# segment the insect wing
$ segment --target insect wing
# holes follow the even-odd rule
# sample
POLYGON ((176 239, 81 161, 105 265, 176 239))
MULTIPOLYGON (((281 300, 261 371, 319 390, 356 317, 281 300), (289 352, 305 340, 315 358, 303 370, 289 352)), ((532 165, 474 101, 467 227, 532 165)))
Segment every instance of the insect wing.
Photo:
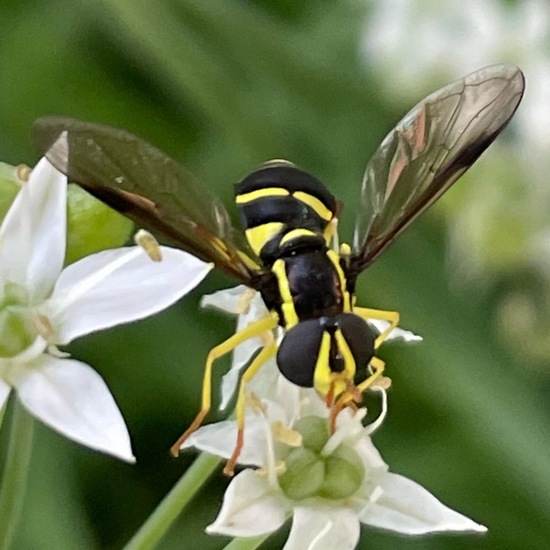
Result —
POLYGON ((515 66, 500 65, 483 68, 431 94, 410 111, 386 137, 367 165, 361 188, 360 209, 355 231, 351 271, 355 276, 371 264, 400 233, 422 212, 432 204, 470 167, 505 127, 520 103, 524 89, 523 73, 515 66))
POLYGON ((55 167, 67 175, 70 181, 77 183, 97 198, 135 221, 138 225, 163 236, 176 245, 207 261, 212 261, 221 269, 247 283, 255 264, 233 244, 235 231, 223 206, 203 188, 199 186, 191 175, 182 166, 148 143, 123 130, 63 117, 42 117, 33 124, 33 136, 36 144, 55 167))

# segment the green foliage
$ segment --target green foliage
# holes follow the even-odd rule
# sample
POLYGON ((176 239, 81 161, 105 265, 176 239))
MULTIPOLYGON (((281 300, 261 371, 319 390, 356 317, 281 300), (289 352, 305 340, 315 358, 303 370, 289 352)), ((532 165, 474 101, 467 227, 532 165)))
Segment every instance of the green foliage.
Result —
POLYGON ((12 203, 20 187, 20 183, 16 176, 16 170, 14 167, 4 163, 0 163, 0 219, 3 219, 5 215, 12 203))
POLYGON ((76 185, 70 185, 68 196, 68 236, 66 264, 72 263, 83 257, 98 251, 123 245, 128 239, 133 228, 132 222, 96 199, 76 185))
MULTIPOLYGON (((80 2, 37 0, 5 3, 0 54, 0 154, 5 162, 33 164, 37 156, 28 137, 31 122, 40 115, 59 114, 113 124, 140 134, 182 161, 204 180, 209 190, 223 198, 231 211, 232 183, 266 159, 286 157, 316 174, 347 204, 342 225, 343 236, 350 235, 362 171, 369 155, 401 114, 379 92, 357 52, 364 12, 360 3, 311 1, 307 3, 201 0, 80 2)), ((500 549, 548 548, 548 510, 550 506, 550 413, 547 376, 536 373, 529 361, 516 361, 494 336, 492 304, 487 292, 473 286, 454 293, 446 272, 445 227, 430 215, 413 226, 382 260, 360 279, 357 303, 401 311, 403 325, 424 336, 424 342, 415 346, 390 345, 382 351, 392 383, 389 418, 374 440, 392 470, 416 480, 451 506, 489 527, 487 536, 441 536, 414 539, 364 528, 360 549, 500 549)), ((187 467, 192 452, 176 462, 166 451, 198 410, 202 370, 208 350, 233 332, 233 322, 198 310, 198 295, 233 283, 214 274, 191 297, 156 318, 92 336, 73 344, 70 353, 94 366, 106 380, 128 422, 139 464, 132 467, 83 449, 39 425, 17 549, 116 549, 127 541, 187 467)), ((226 480, 220 476, 201 492, 197 506, 188 509, 160 548, 222 548, 226 539, 206 536, 202 531, 216 517, 226 480)), ((72 222, 71 229, 85 226, 96 232, 101 222, 94 214, 72 222)), ((264 550, 281 547, 277 536, 263 543, 264 550)), ((472 176, 458 185, 484 186, 472 176)))

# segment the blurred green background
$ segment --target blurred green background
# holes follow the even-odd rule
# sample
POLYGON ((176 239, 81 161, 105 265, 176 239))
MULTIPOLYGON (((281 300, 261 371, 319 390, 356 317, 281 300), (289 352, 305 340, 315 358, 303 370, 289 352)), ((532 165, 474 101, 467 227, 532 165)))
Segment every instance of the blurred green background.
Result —
MULTIPOLYGON (((461 75, 450 56, 439 60, 435 71, 425 70, 421 51, 413 47, 423 30, 397 36, 403 52, 398 60, 381 59, 361 44, 386 9, 385 26, 399 21, 404 3, 269 0, 73 1, 3 0, 0 9, 0 160, 33 165, 38 156, 29 139, 32 120, 45 114, 62 114, 125 128, 148 139, 188 166, 232 210, 232 184, 270 158, 287 158, 320 177, 346 205, 340 237, 351 237, 359 185, 368 157, 401 116, 423 96, 461 75), (413 91, 401 84, 414 79, 413 91)), ((401 312, 402 325, 424 336, 421 345, 389 345, 382 351, 392 381, 389 418, 374 440, 392 470, 418 481, 448 505, 490 527, 487 536, 442 535, 412 539, 363 527, 360 549, 550 549, 550 360, 546 352, 528 353, 538 344, 547 349, 546 311, 516 310, 506 299, 519 288, 545 306, 546 273, 519 257, 534 233, 527 213, 512 227, 499 212, 490 212, 492 243, 480 256, 498 258, 481 266, 477 278, 458 277, 449 260, 453 221, 476 207, 478 195, 492 205, 496 194, 504 212, 511 212, 534 184, 516 162, 522 133, 512 128, 475 168, 428 214, 419 221, 360 279, 358 303, 401 312), (502 331, 503 302, 508 326, 526 327, 526 332, 502 331)), ((209 349, 232 333, 235 321, 198 309, 199 295, 233 284, 220 274, 213 274, 190 297, 156 318, 82 339, 71 346, 70 353, 94 366, 106 380, 127 421, 139 463, 132 467, 75 445, 42 426, 37 427, 28 492, 15 549, 120 549, 194 459, 192 451, 174 461, 167 449, 197 413, 203 363, 209 349)), ((185 512, 159 549, 221 549, 229 539, 205 536, 204 528, 215 518, 227 481, 219 472, 185 512)), ((517 62, 540 55, 546 41, 518 54, 512 46, 471 61, 463 74, 492 62, 517 62)), ((476 37, 477 27, 472 21, 457 29, 465 45, 476 37)), ((472 243, 465 239, 454 251, 454 262, 465 262, 472 243)), ((285 532, 270 538, 261 548, 281 548, 285 532)), ((502 12, 515 9, 516 2, 492 3, 502 12)), ((538 200, 536 206, 549 218, 550 204, 538 200)), ((435 52, 447 42, 444 34, 432 42, 435 52)), ((526 38, 517 27, 509 40, 526 38)), ((444 2, 436 9, 446 24, 444 2)), ((527 74, 528 87, 539 73, 527 74)))

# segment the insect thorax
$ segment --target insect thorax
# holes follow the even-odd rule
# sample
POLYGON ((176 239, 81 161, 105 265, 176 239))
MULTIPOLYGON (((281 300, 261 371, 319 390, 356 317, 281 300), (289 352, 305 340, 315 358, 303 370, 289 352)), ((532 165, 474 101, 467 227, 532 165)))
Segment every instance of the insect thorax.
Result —
POLYGON ((329 224, 336 215, 337 202, 319 180, 284 161, 277 161, 264 166, 244 179, 236 188, 236 201, 249 244, 273 276, 269 282, 259 287, 267 307, 277 313, 281 325, 286 331, 278 353, 278 365, 283 375, 297 385, 317 388, 324 396, 331 391, 339 393, 359 375, 363 377, 374 349, 372 334, 363 320, 351 313, 351 301, 346 278, 338 253, 329 247, 331 236, 329 224), (333 373, 339 381, 335 386, 333 373))
POLYGON ((276 283, 263 291, 265 304, 277 312, 282 326, 289 328, 301 320, 324 315, 333 315, 343 311, 345 300, 345 279, 339 264, 338 255, 328 249, 329 225, 336 213, 337 203, 334 197, 318 179, 285 161, 272 161, 246 177, 236 188, 236 201, 248 242, 265 267, 275 275, 276 283))

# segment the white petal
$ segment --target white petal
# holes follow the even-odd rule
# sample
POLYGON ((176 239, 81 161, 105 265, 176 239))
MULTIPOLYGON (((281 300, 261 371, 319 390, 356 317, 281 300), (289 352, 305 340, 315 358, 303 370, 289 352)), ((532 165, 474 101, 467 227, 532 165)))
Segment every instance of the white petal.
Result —
POLYGON ((0 419, 2 414, 2 410, 6 403, 10 393, 11 389, 11 387, 5 382, 1 379, 0 380, 0 419))
POLYGON ((254 393, 263 399, 275 402, 287 409, 289 420, 296 413, 299 406, 299 387, 291 383, 282 376, 277 366, 275 358, 272 358, 264 364, 256 375, 252 379, 247 387, 248 391, 254 393))
POLYGON ((244 285, 238 285, 238 286, 214 292, 215 293, 204 295, 201 299, 201 307, 206 308, 213 308, 234 315, 242 313, 241 309, 243 302, 243 297, 248 289, 248 287, 244 285))
POLYGON ((42 308, 57 332, 55 344, 65 344, 77 337, 95 331, 143 318, 158 312, 172 304, 195 287, 211 269, 213 265, 204 262, 185 252, 167 247, 161 247, 163 260, 154 263, 140 247, 132 247, 104 251, 87 257, 67 267, 61 275, 55 287, 52 299, 42 308))
MULTIPOLYGON (((317 416, 323 418, 328 418, 330 410, 324 399, 319 396, 315 389, 311 388, 300 388, 299 395, 299 400, 300 408, 297 416, 305 417, 306 416, 317 416)), ((285 379, 289 386, 294 386, 293 384, 285 379)), ((285 378, 281 375, 283 379, 285 378)), ((288 392, 290 395, 290 390, 288 392)))
POLYGON ((322 509, 315 507, 295 507, 291 531, 283 550, 352 550, 356 547, 360 534, 360 525, 357 517, 351 510, 334 508, 322 509))
POLYGON ((381 493, 375 502, 369 503, 359 515, 360 520, 364 523, 410 535, 416 535, 441 531, 470 531, 485 532, 487 529, 444 505, 423 487, 409 479, 396 474, 386 473, 380 477, 378 483, 381 493))
MULTIPOLYGON (((255 337, 247 340, 237 346, 233 352, 232 365, 228 373, 223 376, 221 388, 221 400, 219 409, 224 410, 228 405, 235 393, 239 382, 242 368, 248 363, 252 356, 263 344, 261 338, 255 337)), ((237 324, 237 332, 255 320, 249 320, 249 315, 241 315, 237 324)))
POLYGON ((129 435, 120 412, 104 381, 90 366, 72 359, 61 359, 44 355, 14 382, 20 402, 37 418, 63 435, 90 448, 104 452, 129 462, 134 462, 129 435))
MULTIPOLYGON (((245 328, 252 323, 266 317, 269 313, 262 300, 260 294, 243 285, 234 288, 221 291, 203 297, 201 303, 202 307, 212 307, 231 314, 238 314, 238 318, 236 330, 237 332, 245 328)), ((233 352, 231 369, 222 379, 220 410, 225 410, 235 393, 240 377, 240 371, 249 361, 254 353, 262 346, 262 340, 258 336, 247 340, 236 347, 233 352)))
POLYGON ((0 228, 0 261, 1 279, 18 283, 26 287, 30 295, 31 302, 36 303, 49 295, 62 268, 65 254, 66 238, 66 202, 67 184, 66 177, 51 166, 46 159, 42 159, 32 172, 29 180, 17 195, 0 228))
POLYGON ((368 430, 364 428, 363 436, 353 445, 354 449, 360 456, 363 461, 366 470, 369 471, 376 470, 387 471, 387 466, 379 452, 374 445, 371 439, 368 435, 368 430))
MULTIPOLYGON (((285 421, 285 411, 277 404, 265 401, 267 421, 261 414, 251 410, 246 411, 245 421, 244 444, 239 457, 238 463, 244 465, 267 466, 268 438, 270 434, 266 432, 274 421, 285 421)), ((193 447, 217 456, 228 459, 232 454, 235 448, 237 440, 237 426, 236 421, 228 420, 207 425, 202 427, 188 437, 180 449, 193 447)))
POLYGON ((210 534, 216 533, 236 537, 251 537, 273 532, 283 524, 286 518, 285 499, 272 488, 265 477, 252 470, 247 469, 236 476, 227 488, 222 507, 218 516, 214 522, 205 529, 210 534))
MULTIPOLYGON (((424 339, 420 336, 413 333, 413 332, 396 327, 391 331, 386 340, 386 342, 397 340, 401 340, 407 342, 418 342, 424 339)), ((389 325, 388 321, 373 319, 368 319, 368 324, 372 326, 380 333, 384 331, 389 325)))

